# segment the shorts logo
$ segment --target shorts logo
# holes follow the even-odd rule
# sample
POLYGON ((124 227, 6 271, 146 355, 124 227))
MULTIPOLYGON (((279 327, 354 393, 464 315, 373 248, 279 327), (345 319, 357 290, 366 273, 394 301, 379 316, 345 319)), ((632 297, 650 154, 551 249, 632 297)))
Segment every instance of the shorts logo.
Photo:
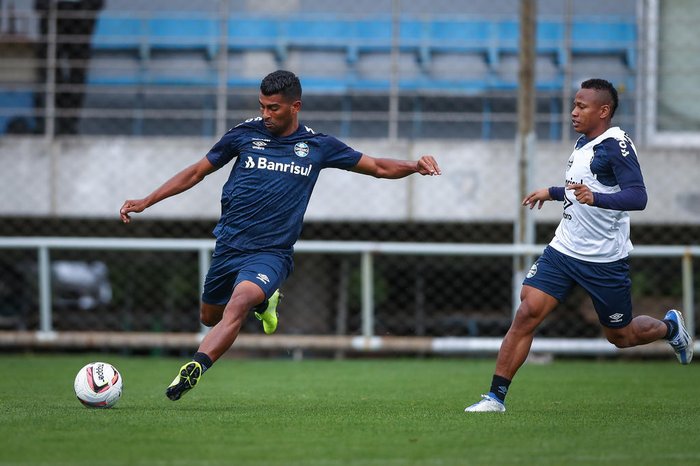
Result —
POLYGON ((295 144, 294 148, 294 152, 298 157, 302 158, 306 157, 309 153, 309 146, 304 142, 300 142, 295 144))
POLYGON ((534 263, 528 272, 526 276, 527 278, 531 278, 535 276, 537 272, 537 263, 534 263))
POLYGON ((259 280, 264 284, 269 284, 270 282, 270 280, 267 275, 266 275, 262 273, 258 273, 256 277, 259 280))
POLYGON ((616 313, 614 314, 609 316, 611 324, 612 323, 618 323, 622 321, 622 318, 624 315, 620 313, 616 313))

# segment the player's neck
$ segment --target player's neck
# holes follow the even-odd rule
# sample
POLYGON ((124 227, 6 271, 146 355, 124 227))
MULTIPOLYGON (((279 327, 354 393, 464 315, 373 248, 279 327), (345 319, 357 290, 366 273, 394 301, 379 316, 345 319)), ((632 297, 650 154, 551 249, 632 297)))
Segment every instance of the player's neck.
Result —
POLYGON ((596 138, 606 132, 612 125, 608 121, 607 123, 596 128, 595 129, 585 133, 584 134, 584 135, 588 141, 592 140, 596 138))
POLYGON ((295 133, 298 129, 299 125, 297 120, 296 120, 291 124, 290 124, 288 128, 284 131, 276 135, 278 137, 287 137, 295 133))

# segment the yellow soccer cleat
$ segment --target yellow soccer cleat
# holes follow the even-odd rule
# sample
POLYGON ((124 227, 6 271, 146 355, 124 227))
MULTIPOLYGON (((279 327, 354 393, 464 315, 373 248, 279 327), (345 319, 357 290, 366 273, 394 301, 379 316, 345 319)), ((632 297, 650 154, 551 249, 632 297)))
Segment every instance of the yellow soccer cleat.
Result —
POLYGON ((178 400, 191 389, 195 387, 203 372, 200 363, 195 361, 191 361, 182 366, 177 376, 166 390, 166 395, 170 400, 174 401, 178 400))
POLYGON ((263 329, 266 334, 272 334, 276 331, 278 323, 278 318, 277 307, 283 295, 277 289, 269 299, 267 307, 263 313, 255 312, 255 317, 263 323, 263 329))

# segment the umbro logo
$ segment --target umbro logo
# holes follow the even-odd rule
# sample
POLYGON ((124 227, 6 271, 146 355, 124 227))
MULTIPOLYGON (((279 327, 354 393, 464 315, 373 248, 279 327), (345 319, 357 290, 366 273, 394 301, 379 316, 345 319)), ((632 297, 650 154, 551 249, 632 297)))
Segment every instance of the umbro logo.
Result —
POLYGON ((254 140, 252 143, 252 147, 253 149, 264 150, 267 143, 264 141, 258 140, 254 140))
POLYGON ((616 313, 614 314, 609 316, 611 324, 612 323, 618 323, 622 321, 622 317, 625 315, 620 313, 616 313))
POLYGON ((265 284, 269 284, 270 282, 270 280, 267 275, 266 275, 262 273, 258 273, 256 277, 259 280, 263 283, 265 284))

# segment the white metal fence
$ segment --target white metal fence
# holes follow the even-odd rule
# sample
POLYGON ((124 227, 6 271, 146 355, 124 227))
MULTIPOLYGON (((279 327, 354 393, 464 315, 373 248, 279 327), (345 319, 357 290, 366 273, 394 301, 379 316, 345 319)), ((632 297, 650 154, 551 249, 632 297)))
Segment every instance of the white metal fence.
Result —
MULTIPOLYGON (((375 329, 375 282, 373 259, 379 255, 416 256, 511 257, 537 255, 543 250, 543 245, 367 242, 301 241, 296 246, 296 254, 336 254, 359 255, 361 259, 361 335, 292 335, 268 336, 242 335, 234 346, 240 348, 317 350, 461 353, 490 353, 498 350, 501 338, 487 337, 405 337, 377 336, 375 329)), ((65 250, 120 251, 189 251, 198 253, 198 266, 201 288, 214 244, 212 240, 162 239, 71 238, 47 237, 27 238, 0 238, 0 249, 32 249, 37 251, 38 259, 39 326, 37 332, 17 331, 0 331, 0 346, 11 347, 19 346, 82 347, 196 347, 202 334, 190 333, 94 332, 89 330, 57 332, 53 330, 51 279, 51 251, 65 250)), ((688 327, 694 332, 695 322, 693 259, 700 255, 700 246, 639 246, 633 252, 633 257, 656 257, 677 258, 681 269, 683 310, 688 327)), ((533 351, 567 354, 615 354, 617 349, 600 338, 542 338, 535 341, 533 351)), ((659 351, 663 345, 650 345, 632 350, 636 353, 653 353, 659 351)))

